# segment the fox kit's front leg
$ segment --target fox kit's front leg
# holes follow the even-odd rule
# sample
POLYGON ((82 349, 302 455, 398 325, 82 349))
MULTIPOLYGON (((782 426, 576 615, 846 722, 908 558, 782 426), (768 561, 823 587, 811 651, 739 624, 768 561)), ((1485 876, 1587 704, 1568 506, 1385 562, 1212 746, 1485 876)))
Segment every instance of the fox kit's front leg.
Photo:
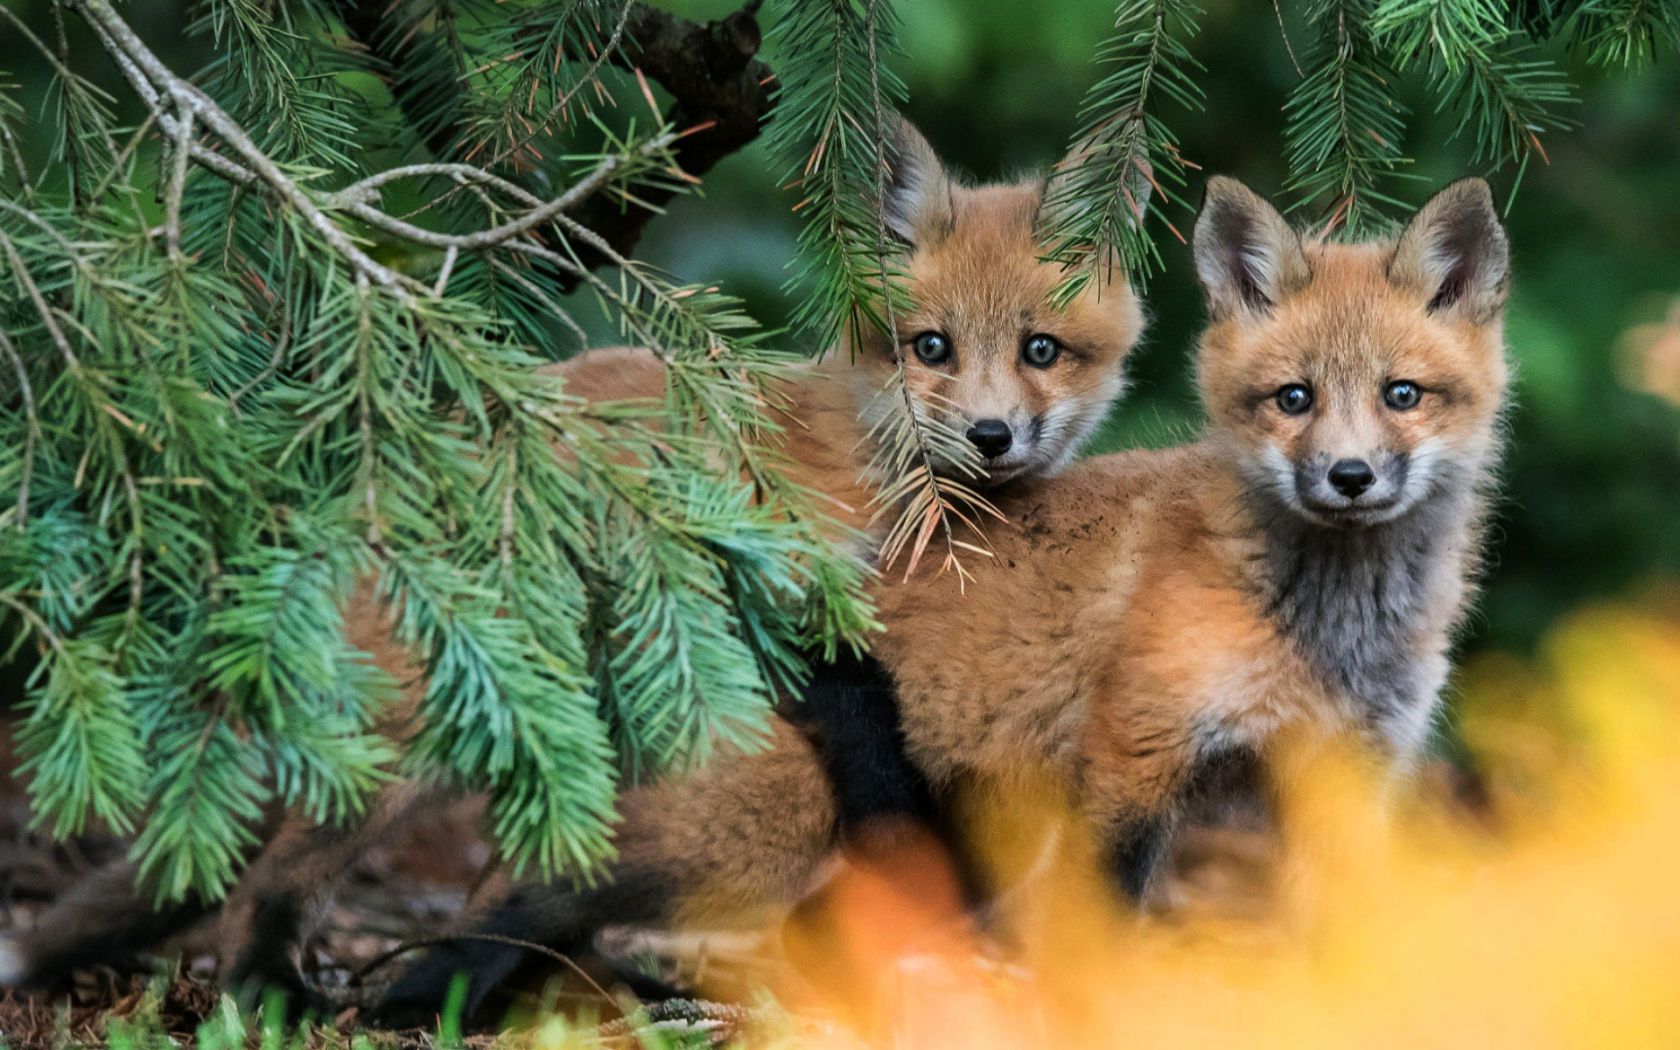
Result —
POLYGON ((297 959, 301 946, 343 874, 375 843, 395 833, 416 813, 441 800, 443 790, 412 781, 390 783, 377 794, 365 816, 344 828, 317 824, 299 815, 289 815, 231 892, 223 906, 219 922, 218 941, 223 985, 248 994, 275 988, 287 995, 291 1013, 327 1005, 305 984, 297 959))

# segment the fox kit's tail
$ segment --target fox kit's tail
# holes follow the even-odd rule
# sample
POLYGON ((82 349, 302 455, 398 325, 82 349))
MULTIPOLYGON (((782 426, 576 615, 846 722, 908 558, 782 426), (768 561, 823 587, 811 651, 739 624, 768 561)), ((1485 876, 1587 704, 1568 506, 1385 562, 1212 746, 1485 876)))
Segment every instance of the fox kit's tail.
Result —
POLYGON ((264 847, 224 903, 210 906, 194 898, 157 908, 130 861, 113 862, 71 887, 26 931, 0 938, 0 984, 55 986, 66 980, 72 970, 97 963, 112 964, 157 945, 218 911, 223 985, 254 995, 270 988, 285 992, 292 1015, 329 1006, 305 983, 296 958, 312 918, 320 912, 344 872, 377 839, 405 826, 409 818, 440 800, 440 791, 401 781, 381 790, 365 820, 349 830, 317 825, 299 816, 279 817, 272 833, 263 835, 264 847))
POLYGON ((72 886, 28 930, 0 935, 0 986, 54 986, 66 979, 72 970, 100 963, 120 962, 186 929, 210 911, 196 900, 155 910, 150 901, 140 897, 136 889, 137 865, 120 860, 99 869, 72 886))

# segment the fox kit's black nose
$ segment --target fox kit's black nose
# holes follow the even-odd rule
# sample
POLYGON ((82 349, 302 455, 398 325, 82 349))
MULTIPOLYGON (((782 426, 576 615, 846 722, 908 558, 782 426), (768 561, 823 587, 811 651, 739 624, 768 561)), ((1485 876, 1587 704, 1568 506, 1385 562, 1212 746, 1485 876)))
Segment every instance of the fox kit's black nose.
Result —
POLYGON ((1350 499, 1356 498, 1370 488, 1375 480, 1375 475, 1368 463, 1363 460, 1349 458, 1340 460, 1333 464, 1328 473, 1328 479, 1333 487, 1342 495, 1350 499))
POLYGON ((1012 446, 1012 433, 1008 424, 1001 419, 983 419, 974 423, 967 432, 967 437, 985 458, 994 458, 1005 454, 1012 446))

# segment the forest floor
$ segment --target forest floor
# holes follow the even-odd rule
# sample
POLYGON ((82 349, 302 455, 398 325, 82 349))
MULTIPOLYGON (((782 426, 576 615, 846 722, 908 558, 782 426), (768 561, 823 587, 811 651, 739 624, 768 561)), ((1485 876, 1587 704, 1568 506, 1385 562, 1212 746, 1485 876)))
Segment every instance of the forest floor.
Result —
MULTIPOLYGON (((238 1012, 214 982, 213 920, 175 940, 168 956, 121 959, 76 973, 71 987, 46 991, 0 989, 0 1050, 236 1050, 437 1050, 575 1046, 678 1047, 761 1042, 767 1015, 780 1034, 773 1045, 860 1046, 820 1010, 806 1010, 798 989, 810 987, 781 954, 778 932, 690 935, 609 929, 597 947, 679 987, 705 988, 713 1003, 654 1005, 647 1014, 624 1017, 638 1008, 607 971, 535 975, 522 1002, 527 1023, 496 1033, 464 1033, 445 1017, 435 1029, 398 1033, 373 1031, 360 1023, 360 1014, 400 972, 408 957, 398 949, 441 935, 462 906, 489 858, 478 804, 462 801, 415 828, 406 838, 369 851, 348 875, 302 956, 305 973, 338 1010, 295 1033, 265 1033, 238 1012), (763 989, 793 990, 791 1011, 773 1004, 746 1010, 725 1003, 767 1003, 763 989), (562 1037, 542 1036, 541 1019, 572 1018, 562 1037), (821 1038, 786 1040, 789 1028, 821 1030, 821 1038), (238 1037, 212 1037, 218 1023, 238 1037)), ((1152 912, 1190 929, 1211 915, 1246 940, 1266 925, 1272 897, 1272 840, 1263 828, 1191 829, 1179 838, 1171 876, 1160 884, 1152 912)), ((57 896, 97 867, 121 859, 126 843, 97 833, 57 845, 28 830, 29 805, 22 796, 0 796, 0 920, 6 929, 25 929, 40 919, 57 896)), ((1467 820, 1486 816, 1474 790, 1443 765, 1430 791, 1453 799, 1467 820)))

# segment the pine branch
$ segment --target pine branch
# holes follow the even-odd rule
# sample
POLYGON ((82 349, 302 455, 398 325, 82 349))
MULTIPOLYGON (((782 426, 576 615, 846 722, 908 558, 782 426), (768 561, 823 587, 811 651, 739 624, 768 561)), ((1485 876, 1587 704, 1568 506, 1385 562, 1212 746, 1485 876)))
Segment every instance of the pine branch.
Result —
POLYGON ((1397 74, 1388 67, 1367 30, 1371 12, 1365 0, 1331 0, 1308 8, 1308 23, 1319 26, 1319 34, 1308 60, 1311 71, 1292 91, 1284 109, 1289 117, 1284 142, 1290 170, 1289 189, 1301 195, 1298 208, 1321 200, 1326 229, 1343 226, 1357 234, 1382 224, 1385 209, 1399 203, 1383 189, 1407 160, 1402 155, 1405 109, 1392 94, 1397 74))
POLYGON ((884 63, 882 51, 898 23, 884 0, 808 0, 791 6, 774 28, 787 59, 770 144, 790 167, 788 182, 801 190, 803 272, 790 285, 800 301, 795 320, 837 352, 855 352, 858 342, 884 338, 896 365, 896 381, 865 410, 872 421, 870 479, 876 490, 876 518, 894 518, 885 533, 893 544, 879 553, 880 561, 893 561, 908 543, 913 549, 913 565, 936 534, 945 537, 946 566, 960 569, 952 518, 972 517, 956 501, 982 498, 950 478, 979 476, 978 452, 943 420, 916 402, 902 382, 904 347, 896 331, 896 312, 903 307, 904 293, 897 250, 890 251, 882 216, 893 101, 903 98, 904 87, 884 63))
MULTIPOLYGON (((712 170, 718 162, 755 141, 774 108, 774 72, 756 57, 762 38, 754 1, 720 20, 701 25, 640 2, 629 5, 621 49, 607 54, 615 65, 644 73, 672 95, 674 103, 663 119, 681 132, 672 159, 688 180, 698 180, 712 170)), ((645 207, 625 209, 603 198, 586 204, 574 217, 622 255, 631 256, 647 223, 674 195, 674 190, 656 188, 640 197, 645 207)), ((601 265, 605 260, 585 251, 579 260, 587 269, 601 265)))
POLYGON ((424 292, 424 287, 370 258, 270 157, 259 151, 244 130, 203 91, 171 72, 104 0, 67 0, 70 5, 88 21, 139 92, 158 116, 161 126, 173 139, 181 133, 179 121, 195 118, 211 130, 243 161, 243 165, 228 165, 202 147, 193 149, 193 158, 218 173, 239 182, 260 180, 281 199, 301 213, 316 231, 365 278, 391 290, 424 292))
POLYGON ((550 222, 563 222, 571 232, 585 228, 562 214, 574 210, 613 181, 627 178, 625 169, 639 164, 645 169, 664 157, 677 137, 668 131, 626 151, 605 156, 588 176, 551 201, 541 202, 517 187, 482 170, 463 165, 416 165, 401 169, 401 176, 446 172, 459 179, 491 185, 511 192, 529 209, 510 222, 469 234, 447 234, 425 229, 387 215, 367 203, 374 188, 398 176, 388 172, 369 178, 333 195, 325 202, 328 207, 337 207, 386 232, 422 244, 468 252, 497 247, 529 234, 550 222))
POLYGON ((1370 14, 1369 32, 1394 58, 1400 70, 1427 64, 1432 73, 1447 82, 1447 90, 1440 93, 1440 108, 1455 106, 1462 114, 1455 136, 1474 126, 1475 160, 1496 170, 1512 164, 1518 168, 1518 183, 1533 152, 1545 153, 1539 137, 1548 130, 1564 130, 1572 123, 1554 113, 1554 107, 1575 101, 1572 90, 1555 63, 1542 58, 1506 24, 1505 11, 1493 0, 1377 0, 1370 14))
POLYGON ((0 178, 4 178, 10 170, 17 186, 19 194, 26 199, 33 196, 34 188, 31 183, 28 167, 23 157, 19 142, 19 130, 26 119, 25 111, 12 94, 18 85, 0 81, 0 178))
POLYGON ((1064 305, 1091 282, 1099 265, 1117 265, 1140 280, 1160 265, 1158 251, 1143 222, 1146 206, 1161 210, 1172 197, 1163 185, 1182 185, 1185 165, 1177 149, 1177 138, 1157 113, 1164 101, 1190 111, 1202 108, 1203 93, 1191 73, 1202 68, 1188 50, 1188 40, 1197 33, 1201 8, 1187 0, 1127 0, 1117 9, 1114 33, 1098 48, 1098 62, 1110 69, 1087 93, 1080 110, 1081 125, 1073 147, 1045 202, 1044 223, 1052 235, 1046 257, 1068 269, 1071 275, 1056 291, 1056 301, 1064 305), (1144 205, 1150 187, 1156 188, 1152 205, 1144 205))
POLYGON ((895 372, 886 397, 896 393, 901 410, 886 412, 872 436, 876 450, 866 473, 886 482, 876 493, 877 519, 896 510, 898 514, 881 545, 878 557, 882 564, 893 564, 908 545, 905 579, 912 575, 937 528, 946 549, 942 567, 966 576, 957 553, 959 546, 977 549, 956 539, 951 519, 962 520, 979 537, 973 521, 963 513, 964 504, 1002 519, 1000 513, 970 488, 937 473, 934 446, 942 444, 943 459, 971 477, 980 474, 971 444, 929 419, 911 393, 905 375, 904 341, 900 335, 896 317, 895 275, 889 264, 885 208, 888 167, 879 151, 891 135, 882 91, 879 40, 883 29, 877 0, 867 0, 864 25, 870 81, 869 110, 877 152, 873 186, 874 214, 873 245, 876 273, 881 289, 882 327, 892 349, 895 372), (898 433, 891 432, 894 421, 909 423, 898 433), (888 474, 888 464, 897 468, 888 474))
POLYGON ((363 46, 373 73, 385 80, 400 111, 432 156, 440 160, 455 159, 462 100, 458 80, 463 71, 445 41, 449 30, 427 31, 426 22, 433 17, 446 26, 453 24, 454 15, 445 3, 435 7, 378 0, 329 0, 351 38, 363 46))
MULTIPOLYGON (((337 608, 345 580, 380 565, 392 578, 405 634, 433 672, 406 769, 487 790, 502 847, 515 862, 585 875, 607 853, 617 764, 652 773, 758 737, 774 690, 800 674, 799 648, 853 641, 869 625, 860 564, 822 539, 828 527, 775 472, 757 439, 770 431, 765 384, 783 366, 733 300, 706 286, 685 288, 630 260, 572 213, 587 200, 635 201, 688 183, 672 175, 673 131, 613 139, 560 190, 537 195, 499 169, 457 161, 367 173, 357 156, 337 171, 287 167, 229 114, 253 89, 229 64, 203 88, 165 68, 103 0, 75 3, 147 110, 120 150, 89 149, 80 201, 0 202, 0 310, 26 323, 8 329, 0 353, 21 394, 0 418, 0 588, 65 640, 30 694, 36 727, 24 739, 42 819, 63 830, 95 814, 138 826, 141 866, 162 896, 216 898, 238 871, 263 799, 299 804, 324 822, 352 818, 391 757, 368 728, 390 698, 389 684, 344 646, 337 608), (566 397, 517 334, 569 318, 548 293, 560 274, 597 283, 603 304, 670 364, 673 408, 661 424, 566 397), (621 641, 653 621, 697 654, 677 693, 661 694, 662 674, 642 673, 621 641), (459 204, 416 220, 384 210, 381 198, 399 179, 448 178, 462 188, 459 204), (663 571, 650 588, 602 572, 609 539, 655 555, 663 571), (140 200, 133 173, 158 148, 157 205, 140 200), (604 280, 578 261, 593 251, 616 272, 604 280), (333 552, 366 548, 365 567, 347 569, 333 552)), ((310 32, 276 46, 304 48, 317 70, 334 61, 315 12, 310 32)), ((248 25, 224 37, 229 47, 265 47, 248 25)), ((98 112, 85 135, 115 141, 98 112)), ((628 575, 652 564, 639 554, 617 564, 628 575)))
POLYGON ((349 168, 359 133, 366 134, 367 115, 338 81, 338 75, 352 67, 339 49, 309 46, 310 36, 326 21, 327 13, 316 0, 298 0, 278 6, 257 0, 206 0, 188 33, 210 35, 220 56, 203 83, 222 98, 224 106, 246 127, 260 129, 259 146, 285 160, 305 159, 337 168, 349 168))
POLYGON ((1585 0, 1569 15, 1568 24, 1573 37, 1597 64, 1608 67, 1617 66, 1627 69, 1642 67, 1653 60, 1663 42, 1672 50, 1680 51, 1680 6, 1664 0, 1585 0))
MULTIPOLYGON (((468 154, 495 137, 503 141, 483 168, 493 171, 529 150, 532 138, 562 117, 586 85, 593 84, 604 63, 644 73, 671 93, 675 102, 663 119, 680 132, 670 158, 685 182, 696 182, 721 160, 755 140, 772 107, 773 72, 755 57, 761 41, 755 3, 716 22, 702 25, 641 3, 621 3, 610 21, 611 27, 576 80, 561 87, 541 115, 513 109, 490 120, 491 136, 465 126, 465 103, 456 84, 445 91, 438 76, 422 77, 410 72, 392 81, 393 93, 407 112, 427 115, 427 146, 440 160, 468 154), (505 129, 514 122, 529 130, 517 133, 505 129)), ((632 254, 645 226, 679 190, 676 186, 648 186, 632 206, 603 197, 585 202, 573 217, 624 257, 632 254)), ((340 5, 346 25, 390 69, 411 71, 423 65, 417 56, 424 51, 427 63, 439 61, 437 45, 415 26, 400 34, 380 28, 383 0, 364 0, 340 5)), ((546 17, 548 39, 517 41, 525 64, 509 75, 516 83, 507 95, 514 100, 535 96, 541 73, 551 61, 556 65, 579 45, 568 38, 567 21, 588 14, 581 10, 546 17)), ((576 252, 576 263, 590 271, 610 261, 590 246, 576 252)), ((582 279, 574 274, 560 277, 560 292, 570 292, 582 279)))

